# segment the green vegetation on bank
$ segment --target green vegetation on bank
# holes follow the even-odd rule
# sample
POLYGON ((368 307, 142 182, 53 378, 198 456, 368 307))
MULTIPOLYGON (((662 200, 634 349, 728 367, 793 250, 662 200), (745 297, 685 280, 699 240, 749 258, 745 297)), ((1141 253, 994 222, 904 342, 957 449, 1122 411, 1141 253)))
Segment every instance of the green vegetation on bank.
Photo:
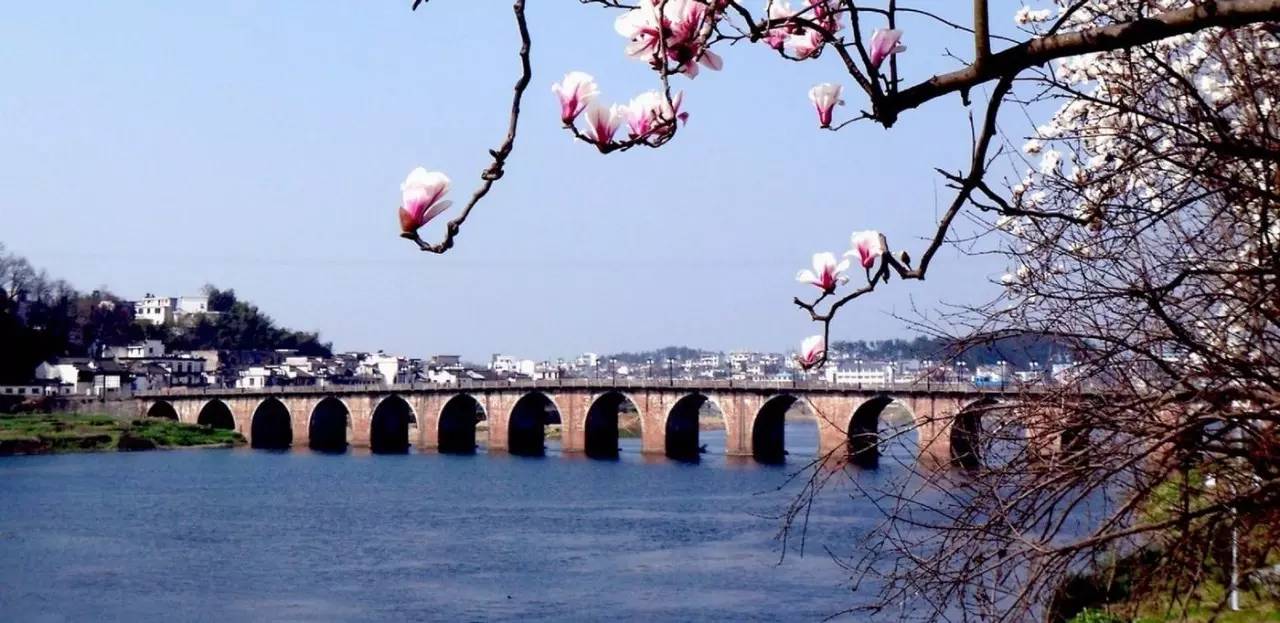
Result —
POLYGON ((0 456, 76 452, 132 451, 188 447, 229 447, 244 443, 244 438, 237 432, 164 420, 145 419, 129 420, 100 415, 60 414, 0 416, 0 456))
MULTIPOLYGON (((1168 623, 1177 622, 1208 623, 1280 622, 1280 573, 1261 571, 1273 567, 1280 559, 1269 545, 1276 542, 1274 525, 1243 526, 1238 536, 1241 574, 1240 611, 1226 609, 1230 554, 1230 526, 1210 525, 1205 520, 1193 520, 1187 528, 1196 530, 1205 540, 1204 554, 1199 563, 1198 578, 1187 588, 1162 572, 1161 566, 1168 563, 1158 541, 1123 556, 1102 562, 1090 571, 1070 577, 1055 605, 1055 610, 1070 617, 1066 623, 1168 623)), ((1211 502, 1196 492, 1205 491, 1205 478, 1198 470, 1192 468, 1182 476, 1157 485, 1137 515, 1143 523, 1156 523, 1176 518, 1178 508, 1183 505, 1191 512, 1211 502), (1184 499, 1184 491, 1194 492, 1184 499)))
POLYGON ((1116 612, 1093 608, 1084 610, 1074 616, 1068 623, 1239 623, 1280 622, 1280 602, 1260 590, 1244 590, 1241 594, 1241 608, 1238 612, 1221 608, 1225 601, 1225 587, 1218 583, 1212 582, 1201 587, 1184 603, 1173 604, 1166 600, 1162 602, 1143 602, 1136 606, 1125 604, 1110 607, 1116 612), (1139 616, 1132 618, 1116 613, 1136 611, 1139 616))

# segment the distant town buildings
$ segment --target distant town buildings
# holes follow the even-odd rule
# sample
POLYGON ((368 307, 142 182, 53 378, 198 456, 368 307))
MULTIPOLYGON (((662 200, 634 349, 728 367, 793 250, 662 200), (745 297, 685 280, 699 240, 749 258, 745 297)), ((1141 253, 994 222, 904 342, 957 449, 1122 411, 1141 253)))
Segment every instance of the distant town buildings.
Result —
MULTIPOLYGON (((1076 365, 1066 360, 1043 365, 1034 361, 1017 369, 1007 362, 969 367, 966 363, 923 360, 866 360, 835 350, 820 370, 801 370, 792 354, 737 350, 726 354, 680 349, 643 354, 606 357, 588 352, 574 358, 536 361, 507 354, 494 354, 486 365, 467 364, 459 355, 441 354, 424 359, 379 352, 342 352, 329 357, 305 356, 293 350, 230 350, 168 351, 162 341, 151 339, 131 343, 100 345, 96 357, 60 357, 38 364, 29 382, 0 386, 0 398, 31 399, 45 397, 108 397, 164 388, 230 387, 251 390, 288 386, 315 386, 421 384, 454 385, 476 382, 589 379, 691 381, 804 381, 870 387, 912 383, 970 383, 982 387, 1071 382, 1075 377, 1076 365), (681 356, 663 356, 667 352, 680 352, 681 356)), ((160 319, 197 313, 206 308, 204 303, 151 297, 137 303, 160 319)))

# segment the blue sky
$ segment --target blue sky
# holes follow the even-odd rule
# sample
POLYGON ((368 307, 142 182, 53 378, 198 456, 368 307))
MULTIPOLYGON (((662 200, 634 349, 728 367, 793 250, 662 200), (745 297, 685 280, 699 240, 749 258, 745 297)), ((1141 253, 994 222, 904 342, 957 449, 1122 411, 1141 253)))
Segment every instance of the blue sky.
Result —
MULTIPOLYGON (((110 3, 21 3, 7 8, 0 36, 0 242, 83 289, 105 285, 122 296, 195 293, 206 281, 233 288, 290 327, 319 330, 339 348, 395 351, 415 355, 454 351, 478 359, 498 351, 540 357, 686 344, 711 348, 789 349, 815 330, 789 301, 806 290, 793 279, 815 250, 844 251, 851 230, 879 227, 894 245, 917 253, 948 196, 931 167, 961 167, 969 141, 967 111, 951 98, 907 114, 891 132, 864 122, 839 133, 819 132, 805 93, 817 81, 843 81, 835 55, 798 65, 746 45, 722 49, 725 71, 676 80, 692 119, 676 140, 662 149, 601 156, 561 131, 550 85, 572 68, 595 74, 607 99, 624 101, 656 81, 644 65, 624 57, 612 12, 567 1, 531 3, 535 73, 509 172, 468 222, 454 250, 444 256, 425 255, 397 237, 398 185, 414 165, 444 171, 454 179, 453 198, 461 204, 503 133, 516 64, 514 30, 507 1, 435 1, 412 14, 408 1, 163 3, 123 0, 110 3)), ((989 299, 1000 264, 947 248, 926 283, 898 284, 848 308, 833 335, 853 339, 909 335, 899 315, 989 299)), ((966 39, 941 28, 908 25, 902 66, 914 80, 955 65, 942 54, 966 39)), ((855 93, 839 116, 859 109, 855 93)), ((439 237, 438 222, 423 235, 439 237)))

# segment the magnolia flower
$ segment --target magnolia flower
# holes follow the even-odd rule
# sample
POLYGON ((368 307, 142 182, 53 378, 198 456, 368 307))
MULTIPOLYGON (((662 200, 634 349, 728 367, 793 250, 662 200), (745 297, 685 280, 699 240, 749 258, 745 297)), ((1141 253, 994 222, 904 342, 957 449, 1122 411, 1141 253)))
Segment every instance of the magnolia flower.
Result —
POLYGON ((1051 11, 1047 9, 1034 10, 1027 6, 1022 6, 1015 15, 1015 23, 1022 25, 1047 21, 1052 17, 1051 11))
POLYGON ((904 51, 908 48, 899 44, 903 32, 896 29, 876 29, 871 37, 869 53, 872 66, 878 68, 887 57, 904 51))
POLYGON ((876 259, 885 253, 887 246, 887 242, 883 234, 873 230, 852 233, 851 240, 853 249, 845 253, 846 257, 857 255, 862 268, 869 270, 874 266, 876 259))
POLYGON ((597 84, 592 76, 580 71, 572 71, 565 75, 562 81, 552 85, 552 92, 558 97, 561 108, 561 119, 566 125, 570 125, 587 107, 590 102, 597 96, 599 92, 597 84))
POLYGON ((767 0, 767 6, 768 16, 771 21, 788 19, 796 15, 797 12, 791 7, 789 0, 767 0))
POLYGON ((596 145, 603 145, 612 141, 623 119, 624 114, 623 107, 616 105, 606 108, 602 105, 593 102, 588 108, 586 113, 587 127, 585 133, 596 145))
POLYGON ((826 41, 821 31, 834 34, 842 28, 839 9, 832 0, 806 0, 807 7, 798 10, 792 9, 790 3, 784 0, 767 0, 768 17, 769 21, 778 24, 767 31, 762 39, 768 45, 777 50, 789 50, 791 58, 806 59, 816 56, 826 41), (807 28, 793 19, 798 16, 804 21, 815 24, 819 28, 807 28))
POLYGON ((671 123, 678 119, 686 122, 689 114, 680 112, 683 96, 683 92, 677 92, 672 99, 673 106, 668 104, 665 97, 657 91, 647 91, 633 98, 623 110, 629 129, 631 139, 643 137, 657 130, 664 124, 671 123))
POLYGON ((827 128, 831 125, 834 106, 844 104, 841 95, 842 89, 841 85, 830 83, 821 83, 811 88, 809 92, 809 98, 817 111, 820 127, 827 128))
POLYGON ((439 201, 449 191, 450 181, 446 175, 440 172, 429 172, 419 166, 411 172, 401 186, 402 194, 402 203, 399 213, 402 232, 408 234, 413 233, 451 206, 452 201, 439 201))
POLYGON ((844 273, 849 267, 849 260, 845 260, 838 263, 834 254, 827 252, 813 254, 813 270, 800 270, 796 277, 797 281, 808 283, 817 287, 825 293, 832 293, 838 285, 848 282, 848 278, 844 273))
POLYGON ((825 338, 821 335, 814 335, 803 340, 798 355, 798 363, 806 370, 811 368, 819 363, 825 357, 825 338))
MULTIPOLYGON (((667 59, 677 64, 677 70, 692 78, 697 76, 699 63, 713 70, 720 70, 723 65, 722 59, 708 48, 702 38, 704 23, 708 18, 708 6, 696 0, 667 0, 664 11, 660 2, 644 4, 619 16, 615 21, 615 30, 630 41, 626 49, 626 54, 634 58, 646 60, 657 68, 664 62, 659 57, 664 45, 667 59), (660 46, 659 38, 664 32, 665 39, 660 46)), ((709 19, 718 19, 718 12, 713 12, 709 19)))
MULTIPOLYGON (((786 25, 773 28, 768 31, 764 38, 765 43, 775 49, 781 50, 790 35, 797 34, 801 29, 798 25, 787 23, 786 25)), ((782 22, 795 16, 797 12, 792 8, 787 0, 768 0, 767 5, 768 18, 772 22, 782 22)))
POLYGON ((614 24, 616 32, 630 41, 625 50, 626 54, 634 58, 639 58, 646 55, 653 56, 657 54, 657 39, 658 35, 657 18, 657 8, 652 6, 647 7, 643 6, 623 13, 616 18, 614 24))
POLYGON ((811 30, 806 33, 793 35, 789 36, 786 41, 786 45, 792 49, 793 56, 800 59, 806 59, 817 55, 825 42, 822 34, 815 30, 811 30))

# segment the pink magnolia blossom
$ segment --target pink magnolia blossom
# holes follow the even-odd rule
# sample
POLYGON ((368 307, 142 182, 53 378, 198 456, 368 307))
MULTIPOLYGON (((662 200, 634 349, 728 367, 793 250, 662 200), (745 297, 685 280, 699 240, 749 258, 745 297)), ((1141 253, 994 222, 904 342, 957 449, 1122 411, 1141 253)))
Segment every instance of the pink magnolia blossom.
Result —
MULTIPOLYGON (((812 58, 818 54, 825 42, 824 34, 817 29, 807 28, 794 21, 787 21, 783 24, 775 26, 766 32, 763 39, 767 45, 778 50, 788 49, 791 56, 798 59, 812 58)), ((800 10, 792 9, 790 3, 784 0, 768 0, 768 13, 770 21, 777 22, 798 16, 824 30, 833 34, 841 29, 838 6, 831 0, 807 0, 808 7, 800 10)))
POLYGON ((790 36, 787 41, 787 45, 792 48, 792 53, 796 58, 805 59, 815 57, 825 43, 822 34, 815 30, 811 30, 805 33, 790 36))
POLYGON ((399 211, 400 224, 403 233, 413 233, 451 206, 451 201, 440 199, 449 191, 450 181, 446 175, 440 172, 429 172, 419 166, 411 172, 401 186, 402 194, 402 204, 399 211))
POLYGON ((837 263, 835 255, 829 252, 823 252, 812 255, 813 269, 800 271, 796 277, 798 281, 813 285, 826 293, 832 293, 838 285, 848 282, 848 278, 844 273, 849 267, 850 263, 847 259, 837 263))
POLYGON ((552 85, 552 92, 558 97, 561 108, 561 118, 565 125, 571 125, 574 121, 587 107, 589 103, 595 99, 599 92, 597 84, 592 76, 579 70, 567 73, 561 82, 552 85))
POLYGON ((678 119, 683 122, 687 121, 688 114, 680 111, 683 98, 683 92, 677 92, 672 99, 673 106, 668 105, 664 96, 656 91, 647 91, 633 98, 624 110, 625 118, 629 128, 630 138, 638 138, 647 136, 651 133, 657 131, 665 124, 671 123, 678 119))
POLYGON ((834 107, 840 105, 845 103, 841 98, 842 88, 839 84, 823 83, 813 87, 809 92, 809 98, 817 111, 820 127, 827 128, 831 126, 834 107))
MULTIPOLYGON (((765 43, 774 49, 781 50, 790 36, 797 33, 802 29, 797 25, 789 22, 785 25, 775 27, 766 32, 764 39, 765 43)), ((779 21, 788 20, 796 15, 795 11, 787 0, 767 0, 768 17, 770 21, 779 21)))
POLYGON ((667 59, 675 63, 679 71, 692 78, 697 75, 699 63, 712 70, 720 70, 723 65, 722 59, 705 45, 701 35, 708 19, 717 19, 722 6, 717 5, 712 14, 708 15, 708 5, 696 0, 668 0, 663 11, 660 1, 645 2, 639 7, 624 13, 615 20, 615 30, 629 41, 625 54, 634 58, 645 60, 656 68, 662 64, 660 37, 662 32, 666 32, 665 45, 667 59))
POLYGON ((851 240, 853 249, 845 253, 845 257, 858 255, 860 265, 868 270, 874 266, 876 259, 883 255, 887 248, 887 242, 883 234, 873 230, 852 233, 851 240))
POLYGON ((807 370, 818 364, 825 356, 825 338, 821 335, 815 335, 807 338, 802 341, 799 353, 797 359, 802 368, 807 370))
POLYGON ((869 53, 872 66, 878 68, 887 57, 907 50, 906 46, 898 44, 904 32, 896 29, 885 29, 881 28, 874 31, 870 40, 870 46, 869 53))
POLYGON ((624 107, 616 105, 606 108, 602 105, 593 102, 586 112, 587 127, 584 133, 590 138, 592 142, 598 145, 604 145, 611 142, 623 120, 624 114, 624 107))

